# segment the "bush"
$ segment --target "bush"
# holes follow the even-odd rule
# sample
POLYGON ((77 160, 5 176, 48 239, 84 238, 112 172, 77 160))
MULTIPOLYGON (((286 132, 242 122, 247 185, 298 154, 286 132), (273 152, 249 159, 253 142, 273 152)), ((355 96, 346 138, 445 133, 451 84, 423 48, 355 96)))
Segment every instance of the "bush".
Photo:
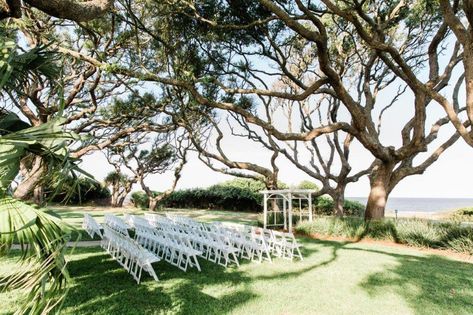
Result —
POLYGON ((308 189, 312 190, 319 191, 319 186, 314 183, 310 181, 306 180, 302 180, 297 186, 298 189, 308 189))
MULTIPOLYGON (((255 180, 238 178, 215 185, 208 188, 198 188, 181 190, 173 192, 170 196, 163 201, 162 205, 166 207, 177 208, 221 209, 224 210, 261 212, 262 208, 263 197, 259 191, 266 189, 264 183, 255 180)), ((282 188, 288 186, 283 183, 278 183, 282 188)))
POLYGON ((365 222, 362 218, 348 217, 343 218, 329 217, 316 217, 313 222, 304 221, 297 225, 296 230, 297 232, 308 235, 319 235, 343 237, 358 240, 365 238, 384 240, 389 240, 399 243, 413 246, 445 249, 449 249, 464 253, 473 254, 473 228, 470 226, 463 226, 457 222, 437 223, 428 220, 412 219, 398 219, 400 220, 388 219, 365 222))
POLYGON ((455 221, 466 222, 473 222, 473 208, 469 207, 471 208, 465 208, 459 209, 453 213, 450 217, 451 219, 455 221))
POLYGON ((98 203, 108 203, 111 195, 109 189, 91 178, 74 178, 70 177, 63 182, 61 188, 53 184, 46 185, 45 189, 45 198, 55 202, 74 205, 84 204, 93 202, 98 203))
MULTIPOLYGON (((335 205, 333 199, 326 197, 319 197, 313 201, 315 206, 314 207, 314 213, 320 215, 333 215, 333 210, 335 205)), ((359 202, 355 201, 345 200, 344 203, 344 215, 349 216, 353 216, 362 217, 364 214, 365 206, 359 202)))
POLYGON ((215 185, 206 189, 189 189, 173 192, 164 202, 164 206, 168 207, 177 208, 221 209, 226 210, 251 211, 257 212, 262 210, 262 196, 258 193, 254 192, 248 188, 244 188, 228 186, 215 185))
MULTIPOLYGON (((149 199, 145 192, 143 191, 136 191, 131 194, 130 202, 131 201, 132 202, 134 206, 138 208, 147 209, 149 206, 149 199)), ((160 194, 160 192, 152 191, 153 195, 156 196, 160 194)))

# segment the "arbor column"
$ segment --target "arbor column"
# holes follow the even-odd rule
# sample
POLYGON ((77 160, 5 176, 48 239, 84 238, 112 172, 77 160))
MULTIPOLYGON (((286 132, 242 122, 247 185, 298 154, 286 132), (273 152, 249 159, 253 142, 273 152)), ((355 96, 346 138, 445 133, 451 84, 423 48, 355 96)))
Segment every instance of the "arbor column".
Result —
POLYGON ((292 233, 292 195, 290 192, 288 195, 288 211, 289 229, 289 233, 292 233))
POLYGON ((308 199, 309 215, 309 221, 311 222, 313 221, 312 212, 312 193, 309 193, 308 199))
POLYGON ((268 194, 264 193, 264 199, 263 197, 264 203, 264 216, 263 214, 264 227, 266 230, 267 226, 267 195, 268 194))

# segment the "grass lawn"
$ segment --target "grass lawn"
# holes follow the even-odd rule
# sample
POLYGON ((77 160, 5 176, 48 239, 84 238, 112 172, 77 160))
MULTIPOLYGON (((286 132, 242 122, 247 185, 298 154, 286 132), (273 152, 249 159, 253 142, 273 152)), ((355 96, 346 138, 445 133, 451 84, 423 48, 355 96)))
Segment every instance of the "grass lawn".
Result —
MULTIPOLYGON (((122 208, 100 207, 93 207, 89 206, 79 207, 52 206, 48 208, 60 216, 64 221, 77 228, 81 228, 84 213, 89 213, 100 223, 102 223, 105 214, 109 213, 121 216, 126 213, 141 215, 147 211, 145 210, 134 208, 122 208)), ((158 214, 170 213, 178 215, 184 215, 204 222, 217 221, 224 221, 252 225, 256 224, 257 214, 247 212, 225 211, 214 210, 192 209, 166 209, 162 212, 158 212, 158 214)))
MULTIPOLYGON (((96 207, 90 206, 52 206, 47 209, 58 215, 67 223, 78 230, 81 241, 87 241, 91 240, 90 236, 83 230, 81 228, 84 213, 88 213, 94 217, 98 223, 103 223, 105 214, 109 213, 121 216, 125 213, 138 215, 142 215, 147 211, 131 207, 127 208, 96 207)), ((257 214, 245 212, 226 211, 195 209, 166 209, 160 214, 169 213, 188 216, 203 222, 222 221, 252 225, 257 225, 257 214)), ((76 240, 78 236, 76 233, 73 233, 72 240, 76 240)), ((99 240, 98 236, 94 236, 94 240, 99 240)))
MULTIPOLYGON (((233 267, 226 269, 201 259, 202 272, 191 270, 186 273, 162 261, 154 265, 160 281, 155 283, 147 274, 139 286, 128 273, 99 248, 77 248, 72 255, 68 256, 70 272, 74 280, 64 306, 62 314, 286 314, 473 314, 473 264, 419 252, 414 249, 363 243, 348 243, 298 238, 303 247, 304 262, 277 259, 272 263, 249 263, 244 260, 239 268, 233 267)), ((17 291, 0 294, 1 313, 8 314, 13 312, 21 295, 17 291)), ((0 261, 0 275, 10 270, 15 260, 14 255, 0 261)), ((220 214, 219 221, 225 218, 220 214)), ((235 213, 226 213, 232 217, 235 213)))

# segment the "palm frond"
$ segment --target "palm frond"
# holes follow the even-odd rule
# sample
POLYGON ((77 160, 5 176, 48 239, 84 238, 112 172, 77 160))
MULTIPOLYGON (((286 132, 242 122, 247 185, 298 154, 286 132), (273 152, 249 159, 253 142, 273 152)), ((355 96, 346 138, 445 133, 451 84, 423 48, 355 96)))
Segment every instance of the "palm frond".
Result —
POLYGON ((20 92, 24 83, 30 80, 38 80, 41 76, 51 81, 57 78, 60 73, 60 69, 58 61, 60 55, 54 51, 50 51, 48 46, 38 46, 26 52, 20 53, 18 51, 17 46, 14 42, 4 38, 0 38, 0 51, 2 51, 0 58, 0 88, 9 91, 13 91, 20 92))
POLYGON ((0 255, 4 255, 10 250, 13 243, 18 243, 21 249, 20 266, 15 272, 0 280, 0 286, 4 289, 19 289, 27 291, 28 295, 25 304, 17 313, 39 314, 58 306, 64 298, 67 292, 66 284, 69 278, 64 257, 65 246, 70 237, 72 229, 66 225, 58 218, 10 197, 0 198, 0 255))

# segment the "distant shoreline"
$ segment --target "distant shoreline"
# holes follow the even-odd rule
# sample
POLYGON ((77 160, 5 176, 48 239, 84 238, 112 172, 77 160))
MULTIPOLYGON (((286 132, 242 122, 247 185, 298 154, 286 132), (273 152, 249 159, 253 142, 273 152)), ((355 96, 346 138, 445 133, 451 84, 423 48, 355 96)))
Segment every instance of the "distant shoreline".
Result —
MULTIPOLYGON (((390 213, 393 217, 395 214, 395 210, 398 210, 398 217, 444 217, 461 208, 473 207, 473 198, 426 198, 422 197, 412 198, 392 197, 388 199, 386 214, 390 213)), ((345 199, 360 202, 366 206, 367 198, 357 197, 348 197, 345 199)))
POLYGON ((400 211, 396 214, 394 210, 386 210, 385 215, 387 217, 395 218, 396 216, 399 218, 413 218, 430 219, 437 220, 442 219, 446 219, 459 210, 460 209, 449 209, 451 210, 437 211, 433 211, 429 212, 425 211, 400 211))

